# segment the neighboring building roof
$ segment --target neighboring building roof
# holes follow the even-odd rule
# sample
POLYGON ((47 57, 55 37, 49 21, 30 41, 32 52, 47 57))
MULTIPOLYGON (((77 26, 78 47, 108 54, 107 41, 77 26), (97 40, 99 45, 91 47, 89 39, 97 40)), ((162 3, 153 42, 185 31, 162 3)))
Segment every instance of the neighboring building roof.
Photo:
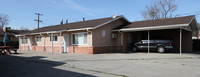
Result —
POLYGON ((9 30, 6 32, 10 32, 14 34, 21 34, 26 33, 31 31, 29 30, 9 30))
POLYGON ((37 29, 31 31, 30 33, 37 33, 42 32, 57 31, 65 30, 68 29, 66 30, 73 29, 88 28, 93 28, 99 25, 101 25, 112 20, 117 19, 123 17, 121 16, 116 16, 118 17, 114 18, 111 17, 98 19, 90 20, 77 22, 69 23, 61 25, 57 25, 44 27, 37 29))
POLYGON ((194 17, 195 16, 184 16, 186 17, 181 17, 171 18, 161 19, 153 20, 141 21, 131 22, 131 24, 122 28, 123 29, 129 28, 133 28, 148 27, 153 27, 165 25, 169 25, 182 24, 189 24, 194 17))
MULTIPOLYGON (((26 30, 8 30, 6 33, 7 35, 13 35, 25 33, 30 32, 26 30)), ((3 30, 4 29, 0 29, 0 35, 4 35, 5 33, 3 30)))

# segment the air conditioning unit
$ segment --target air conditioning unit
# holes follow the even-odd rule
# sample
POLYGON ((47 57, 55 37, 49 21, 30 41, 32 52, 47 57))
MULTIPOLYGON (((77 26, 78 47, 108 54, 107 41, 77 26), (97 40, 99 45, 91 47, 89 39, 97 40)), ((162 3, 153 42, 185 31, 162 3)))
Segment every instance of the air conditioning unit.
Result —
POLYGON ((117 38, 118 34, 116 33, 112 33, 111 36, 111 38, 114 38, 112 39, 117 38))

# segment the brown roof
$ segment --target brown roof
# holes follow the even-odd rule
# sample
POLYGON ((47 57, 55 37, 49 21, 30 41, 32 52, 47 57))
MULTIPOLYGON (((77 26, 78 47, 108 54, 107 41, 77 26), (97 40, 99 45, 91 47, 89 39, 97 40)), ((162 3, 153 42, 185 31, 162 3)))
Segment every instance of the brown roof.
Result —
MULTIPOLYGON (((30 33, 37 33, 41 32, 56 31, 70 29, 76 29, 85 28, 89 28, 94 27, 109 21, 113 19, 112 17, 107 17, 109 18, 105 18, 90 20, 77 22, 60 25, 57 25, 44 27, 37 29, 31 31, 30 33)), ((121 16, 117 16, 116 18, 120 17, 121 16)))
POLYGON ((8 32, 15 34, 22 34, 30 32, 30 30, 8 30, 8 32))
MULTIPOLYGON (((194 16, 195 15, 191 16, 180 17, 172 18, 162 19, 152 20, 142 21, 132 22, 127 26, 123 27, 122 29, 131 28, 138 28, 143 27, 156 26, 169 25, 182 24, 186 24, 190 23, 190 22, 194 16)), ((122 28, 114 28, 116 29, 120 29, 122 28)))
MULTIPOLYGON (((7 35, 10 35, 21 34, 29 32, 30 31, 24 30, 8 30, 6 33, 7 35)), ((5 33, 3 30, 4 29, 0 29, 0 35, 4 35, 5 33)))

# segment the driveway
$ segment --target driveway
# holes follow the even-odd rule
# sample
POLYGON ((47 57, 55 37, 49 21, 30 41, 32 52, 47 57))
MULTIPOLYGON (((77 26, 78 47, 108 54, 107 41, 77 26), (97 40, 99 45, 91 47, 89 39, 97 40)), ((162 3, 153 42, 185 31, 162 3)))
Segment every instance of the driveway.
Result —
POLYGON ((185 54, 181 55, 173 53, 164 53, 166 54, 152 53, 149 54, 145 53, 122 53, 100 54, 95 54, 91 55, 85 54, 64 54, 54 53, 44 52, 24 51, 20 51, 20 54, 5 55, 1 56, 0 57, 0 67, 1 65, 0 74, 1 72, 0 77, 55 77, 108 77, 199 77, 200 75, 200 54, 185 54))

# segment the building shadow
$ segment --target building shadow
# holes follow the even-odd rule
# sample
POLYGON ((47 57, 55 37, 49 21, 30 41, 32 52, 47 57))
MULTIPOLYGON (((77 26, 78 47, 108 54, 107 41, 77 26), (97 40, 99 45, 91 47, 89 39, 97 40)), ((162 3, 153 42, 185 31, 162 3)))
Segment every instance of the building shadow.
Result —
POLYGON ((61 62, 52 61, 46 60, 42 60, 42 58, 46 58, 42 56, 26 57, 21 57, 9 55, 3 55, 1 56, 0 57, 0 77, 97 77, 95 76, 94 76, 86 74, 75 72, 67 70, 67 68, 63 68, 64 70, 56 68, 54 67, 59 66, 60 66, 67 63, 61 62))
POLYGON ((186 53, 188 54, 199 55, 200 55, 200 51, 194 51, 190 53, 186 53))

